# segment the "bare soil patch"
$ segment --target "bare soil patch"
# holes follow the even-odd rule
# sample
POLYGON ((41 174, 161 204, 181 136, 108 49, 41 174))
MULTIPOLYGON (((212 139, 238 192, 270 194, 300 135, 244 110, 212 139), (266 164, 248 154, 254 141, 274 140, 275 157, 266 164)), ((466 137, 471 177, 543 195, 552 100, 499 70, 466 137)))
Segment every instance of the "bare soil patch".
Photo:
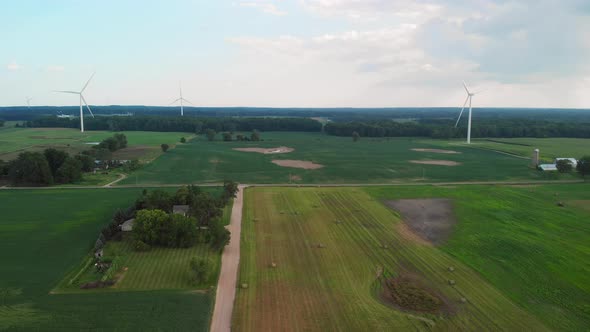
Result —
POLYGON ((449 166, 456 166, 461 165, 461 163, 453 161, 445 160, 412 160, 408 161, 411 163, 420 164, 432 165, 449 166))
POLYGON ((460 154, 461 152, 456 151, 452 150, 436 149, 431 149, 417 148, 413 148, 412 151, 423 152, 437 153, 444 154, 460 154))
POLYGON ((381 297, 385 302, 399 309, 407 311, 426 313, 433 313, 448 312, 450 308, 447 304, 449 302, 440 294, 427 287, 423 281, 415 275, 407 274, 402 274, 396 277, 383 280, 381 297))
POLYGON ((125 160, 140 159, 145 156, 151 152, 155 151, 159 148, 143 145, 133 146, 118 150, 113 153, 113 159, 125 160))
POLYGON ((297 175, 290 175, 290 177, 289 177, 291 181, 300 181, 302 180, 301 176, 297 175))
POLYGON ((289 153, 295 150, 292 148, 281 146, 282 147, 270 148, 257 148, 253 147, 249 148, 234 148, 233 150, 244 152, 252 152, 264 154, 280 154, 289 153))
POLYGON ((452 201, 448 199, 400 199, 402 200, 386 201, 386 205, 400 213, 405 224, 412 232, 420 237, 420 238, 436 245, 442 244, 451 235, 453 226, 456 222, 453 212, 452 201))
POLYGON ((324 165, 314 163, 309 161, 295 160, 272 160, 272 163, 282 167, 300 168, 303 169, 311 169, 309 170, 318 169, 324 167, 324 165))

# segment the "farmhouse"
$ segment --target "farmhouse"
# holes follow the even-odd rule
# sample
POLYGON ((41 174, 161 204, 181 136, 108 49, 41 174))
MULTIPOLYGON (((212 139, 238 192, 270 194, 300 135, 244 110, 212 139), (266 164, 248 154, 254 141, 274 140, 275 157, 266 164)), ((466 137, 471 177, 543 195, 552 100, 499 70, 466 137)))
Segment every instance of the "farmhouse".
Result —
POLYGON ((555 163, 556 165, 558 161, 562 160, 566 160, 570 161, 571 164, 575 169, 577 165, 577 160, 574 158, 557 158, 555 159, 555 163))
POLYGON ((189 210, 189 206, 187 205, 174 205, 173 208, 173 213, 175 214, 179 214, 185 216, 187 215, 189 210))
POLYGON ((130 219, 126 221, 120 226, 122 231, 125 232, 129 232, 133 230, 134 219, 130 219))

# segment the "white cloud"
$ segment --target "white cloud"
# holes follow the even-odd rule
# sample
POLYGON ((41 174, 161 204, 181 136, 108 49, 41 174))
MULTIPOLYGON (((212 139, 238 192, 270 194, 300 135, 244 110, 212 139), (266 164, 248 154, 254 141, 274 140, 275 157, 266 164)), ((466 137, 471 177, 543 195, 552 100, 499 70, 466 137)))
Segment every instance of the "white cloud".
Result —
POLYGON ((23 68, 21 67, 23 66, 19 65, 16 61, 14 61, 10 63, 5 67, 10 71, 17 71, 23 68))
POLYGON ((258 0, 260 1, 241 1, 237 4, 242 7, 246 7, 255 8, 260 10, 265 13, 272 15, 278 16, 282 16, 287 15, 287 12, 278 8, 275 4, 269 1, 262 1, 258 0))

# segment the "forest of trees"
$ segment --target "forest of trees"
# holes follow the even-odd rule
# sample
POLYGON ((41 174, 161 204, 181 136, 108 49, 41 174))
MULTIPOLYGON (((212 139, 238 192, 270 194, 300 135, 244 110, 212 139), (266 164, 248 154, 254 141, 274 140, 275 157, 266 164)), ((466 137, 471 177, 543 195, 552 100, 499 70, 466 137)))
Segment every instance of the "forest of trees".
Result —
MULTIPOLYGON (((388 120, 390 121, 341 122, 328 123, 324 128, 325 132, 331 135, 350 137, 355 131, 362 137, 422 137, 441 138, 445 139, 466 137, 466 124, 461 125, 455 129, 453 121, 445 120, 425 120, 417 122, 413 121, 401 122, 388 120)), ((561 122, 515 119, 481 119, 472 125, 472 137, 479 137, 506 138, 517 137, 557 137, 590 138, 590 122, 561 122)))
MULTIPOLYGON (((203 133, 210 129, 216 132, 229 132, 258 130, 263 131, 292 131, 319 132, 322 126, 318 121, 305 118, 290 118, 274 117, 270 118, 260 117, 255 118, 211 117, 207 118, 168 116, 143 116, 121 117, 103 117, 89 118, 85 119, 85 130, 138 131, 181 132, 203 133)), ((27 121, 26 127, 48 127, 79 128, 79 119, 58 118, 54 116, 49 116, 27 121)))

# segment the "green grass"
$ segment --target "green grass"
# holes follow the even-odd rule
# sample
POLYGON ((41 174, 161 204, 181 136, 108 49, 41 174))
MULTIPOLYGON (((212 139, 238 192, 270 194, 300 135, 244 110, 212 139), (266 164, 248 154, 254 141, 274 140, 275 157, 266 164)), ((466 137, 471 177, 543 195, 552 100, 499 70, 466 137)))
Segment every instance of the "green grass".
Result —
POLYGON ((365 190, 378 200, 386 199, 443 197, 453 199, 458 222, 451 238, 441 249, 474 269, 492 284, 519 305, 534 314, 548 326, 556 330, 582 331, 590 325, 590 237, 590 209, 590 187, 586 184, 573 185, 558 185, 531 187, 463 186, 452 188, 429 187, 369 188, 365 190), (566 203, 564 208, 556 206, 558 201, 566 203))
MULTIPOLYGON (((103 131, 87 131, 83 133, 76 129, 56 128, 7 128, 0 131, 0 159, 7 160, 15 159, 19 152, 28 151, 39 151, 51 147, 65 150, 71 153, 77 153, 92 147, 93 146, 85 143, 99 142, 108 137, 112 136, 115 132, 103 131)), ((127 136, 129 148, 118 151, 114 154, 114 158, 119 159, 132 159, 136 158, 144 160, 150 160, 156 158, 160 153, 160 144, 166 143, 172 146, 178 142, 183 135, 188 139, 193 136, 192 134, 172 132, 151 132, 132 131, 128 132, 122 132, 127 136)))
POLYGON ((379 183, 449 181, 545 179, 545 175, 529 168, 529 161, 496 152, 459 146, 452 148, 462 154, 440 154, 411 151, 412 148, 436 148, 435 142, 423 143, 424 139, 397 138, 393 139, 372 139, 364 138, 354 144, 350 138, 329 136, 318 133, 262 133, 263 142, 226 142, 218 141, 210 142, 201 137, 170 151, 134 174, 134 178, 125 179, 121 184, 132 184, 136 181, 141 184, 189 183, 220 182, 227 178, 244 183, 289 183, 289 176, 300 176, 300 183, 379 183), (280 167, 270 162, 274 159, 294 159, 310 161, 325 165, 322 169, 310 170, 280 167), (295 149, 293 153, 269 155, 236 151, 232 148, 247 147, 276 147, 287 146, 295 149), (438 159, 456 161, 463 164, 455 167, 413 164, 408 161, 421 159, 438 159))
MULTIPOLYGON (((533 150, 537 148, 540 149, 540 159, 550 162, 559 157, 568 158, 574 158, 578 159, 586 155, 590 155, 590 139, 568 138, 495 138, 490 140, 484 139, 476 139, 472 141, 472 147, 501 151, 529 158, 533 156, 533 150)), ((452 148, 458 145, 466 145, 461 141, 453 141, 449 142, 432 140, 427 142, 435 144, 442 144, 452 148)))
POLYGON ((395 212, 391 211, 361 188, 260 188, 247 189, 245 198, 239 283, 248 283, 248 288, 238 290, 233 322, 235 330, 244 331, 278 330, 339 331, 449 330, 521 330, 541 331, 547 329, 535 317, 520 308, 503 293, 482 278, 480 274, 442 250, 418 241, 399 230, 401 221, 395 212), (452 313, 440 315, 402 312, 384 304, 375 296, 376 271, 381 266, 394 275, 406 272, 420 275, 428 287, 442 293, 454 309, 452 313), (449 278, 456 281, 455 287, 448 284, 449 278), (450 265, 456 267, 454 272, 447 271, 450 265), (322 243, 326 248, 318 248, 317 243, 322 243), (460 303, 463 296, 468 303, 460 303), (386 250, 382 244, 389 244, 386 250))
POLYGON ((211 311, 212 300, 210 295, 188 291, 148 291, 65 294, 50 294, 51 290, 70 272, 77 269, 91 249, 100 229, 109 222, 114 210, 126 207, 136 199, 142 189, 119 189, 97 190, 54 189, 50 190, 0 190, 2 213, 0 220, 0 251, 2 255, 2 272, 0 276, 0 329, 17 330, 129 330, 134 331, 157 330, 207 330, 211 311))

